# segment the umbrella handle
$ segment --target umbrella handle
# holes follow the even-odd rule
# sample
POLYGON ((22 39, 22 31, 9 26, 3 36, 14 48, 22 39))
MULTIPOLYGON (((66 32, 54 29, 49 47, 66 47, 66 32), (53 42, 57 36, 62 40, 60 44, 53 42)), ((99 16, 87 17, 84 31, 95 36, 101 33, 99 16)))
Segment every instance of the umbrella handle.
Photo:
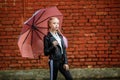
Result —
POLYGON ((60 30, 59 28, 58 31, 61 35, 62 35, 64 43, 66 47, 67 49, 68 47, 68 41, 66 37, 64 36, 60 30))
POLYGON ((57 30, 59 34, 60 33, 63 37, 62 31, 61 33, 60 29, 57 30))

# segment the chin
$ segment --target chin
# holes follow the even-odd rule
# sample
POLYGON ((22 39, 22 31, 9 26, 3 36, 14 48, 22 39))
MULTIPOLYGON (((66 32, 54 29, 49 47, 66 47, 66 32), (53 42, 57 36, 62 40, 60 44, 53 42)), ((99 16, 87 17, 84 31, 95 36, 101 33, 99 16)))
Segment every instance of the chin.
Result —
POLYGON ((55 30, 58 31, 58 29, 55 30))

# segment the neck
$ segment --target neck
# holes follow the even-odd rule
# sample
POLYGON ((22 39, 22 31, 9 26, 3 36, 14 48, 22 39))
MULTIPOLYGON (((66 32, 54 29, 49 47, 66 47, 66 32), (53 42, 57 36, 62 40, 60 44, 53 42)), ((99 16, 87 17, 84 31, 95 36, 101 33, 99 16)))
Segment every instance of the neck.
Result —
POLYGON ((50 29, 49 31, 55 34, 58 32, 54 30, 52 30, 50 29))

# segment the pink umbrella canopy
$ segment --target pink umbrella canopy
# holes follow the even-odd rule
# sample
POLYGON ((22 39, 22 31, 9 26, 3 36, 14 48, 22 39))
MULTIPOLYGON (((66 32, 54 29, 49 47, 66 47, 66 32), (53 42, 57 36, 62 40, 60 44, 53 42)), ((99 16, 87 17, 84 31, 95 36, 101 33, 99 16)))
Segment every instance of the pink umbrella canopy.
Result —
POLYGON ((40 58, 38 57, 42 54, 40 53, 43 53, 44 46, 43 42, 44 34, 45 36, 48 32, 48 21, 50 17, 57 17, 60 21, 60 28, 62 24, 63 17, 62 13, 56 8, 58 7, 48 7, 50 8, 41 9, 35 12, 31 18, 30 18, 26 21, 24 23, 20 36, 18 40, 18 45, 20 52, 22 56, 23 57, 34 58, 32 59, 36 58, 40 58))

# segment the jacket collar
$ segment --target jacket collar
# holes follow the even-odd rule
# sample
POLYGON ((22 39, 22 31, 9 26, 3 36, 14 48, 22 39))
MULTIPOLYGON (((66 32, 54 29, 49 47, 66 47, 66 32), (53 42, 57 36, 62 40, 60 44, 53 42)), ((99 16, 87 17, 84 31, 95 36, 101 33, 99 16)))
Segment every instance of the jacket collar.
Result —
MULTIPOLYGON (((51 37, 53 37, 51 33, 49 32, 48 31, 48 36, 51 37)), ((57 34, 61 37, 63 36, 57 32, 57 34)))
POLYGON ((52 37, 52 35, 49 31, 47 35, 50 37, 52 37))

